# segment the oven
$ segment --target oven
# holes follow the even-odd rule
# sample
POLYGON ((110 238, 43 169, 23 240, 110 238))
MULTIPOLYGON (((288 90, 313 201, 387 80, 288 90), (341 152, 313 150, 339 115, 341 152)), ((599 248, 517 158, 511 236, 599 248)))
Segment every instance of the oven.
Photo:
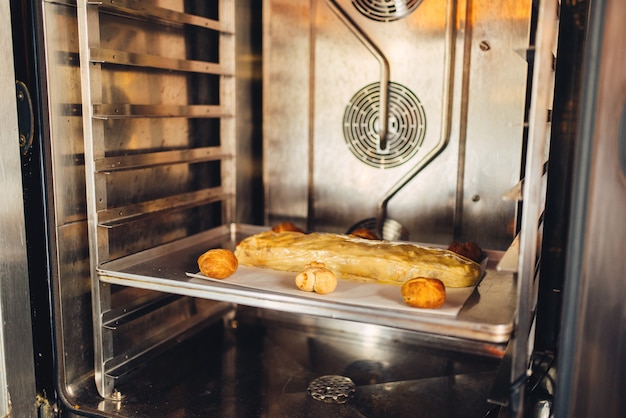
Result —
MULTIPOLYGON (((46 0, 12 4, 13 25, 23 28, 25 52, 14 68, 31 100, 32 131, 21 144, 28 269, 38 415, 135 417, 256 416, 447 416, 452 417, 553 416, 555 403, 567 412, 578 387, 559 384, 559 376, 575 375, 576 342, 583 341, 578 306, 584 286, 580 261, 624 252, 622 224, 599 234, 612 244, 600 254, 581 223, 594 190, 588 168, 593 155, 583 134, 592 133, 598 60, 591 59, 603 20, 625 12, 612 0, 593 7, 585 1, 381 0, 215 1, 159 0, 46 0), (478 243, 483 250, 480 282, 469 288, 447 290, 448 300, 442 309, 412 309, 403 304, 397 286, 339 281, 338 291, 324 298, 284 287, 293 277, 264 268, 240 268, 232 280, 209 280, 198 273, 198 257, 213 247, 234 250, 243 239, 288 221, 304 231, 347 235, 364 226, 383 240, 446 248, 453 241, 478 243)), ((618 157, 606 176, 615 176, 609 213, 618 216, 624 201, 624 117, 615 112, 604 136, 618 138, 605 158, 618 157)), ((601 263, 607 282, 618 286, 619 257, 601 263)), ((603 404, 613 408, 621 401, 609 399, 603 404)), ((20 135, 25 111, 18 111, 20 135)))

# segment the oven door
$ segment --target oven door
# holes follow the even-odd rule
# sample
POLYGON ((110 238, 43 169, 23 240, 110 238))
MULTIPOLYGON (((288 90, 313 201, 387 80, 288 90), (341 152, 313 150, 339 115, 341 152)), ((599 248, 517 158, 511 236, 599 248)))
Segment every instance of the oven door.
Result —
MULTIPOLYGON (((25 143, 31 129, 20 130, 21 122, 32 127, 32 117, 29 125, 28 117, 32 111, 29 105, 30 99, 28 90, 22 82, 16 83, 25 73, 16 74, 14 65, 13 46, 21 47, 23 38, 19 36, 21 25, 14 28, 18 36, 14 42, 12 27, 12 8, 9 2, 1 2, 0 7, 0 24, 4 29, 0 36, 0 185, 3 195, 0 205, 0 287, 0 416, 36 416, 36 395, 33 342, 31 324, 30 298, 24 204, 22 181, 22 152, 26 149, 20 147, 20 133, 24 132, 25 143), (25 113, 25 118, 18 119, 18 108, 25 113)), ((22 56, 21 51, 17 51, 16 57, 22 56)), ((21 61, 16 68, 23 68, 21 61)))

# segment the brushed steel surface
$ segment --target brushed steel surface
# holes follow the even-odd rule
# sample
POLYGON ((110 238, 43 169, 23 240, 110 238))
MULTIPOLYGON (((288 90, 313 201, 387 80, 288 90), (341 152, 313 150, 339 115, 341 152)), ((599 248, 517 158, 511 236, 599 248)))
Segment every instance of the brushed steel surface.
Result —
MULTIPOLYGON (((135 319, 131 327, 148 331, 131 338, 121 330, 104 328, 102 321, 103 315, 113 308, 115 288, 100 281, 96 268, 105 261, 176 239, 176 235, 187 235, 207 224, 220 224, 233 218, 235 193, 234 168, 234 78, 233 3, 227 0, 211 5, 185 5, 181 2, 166 2, 150 7, 131 1, 94 3, 78 0, 76 9, 77 17, 84 149, 85 185, 89 247, 94 348, 95 381, 100 395, 106 398, 120 397, 115 388, 116 376, 176 339, 173 334, 188 334, 225 309, 216 309, 212 315, 193 308, 193 319, 175 322, 177 304, 145 310, 145 315, 135 319), (144 153, 195 148, 206 139, 223 148, 223 158, 214 162, 183 161, 156 167, 145 167, 113 173, 101 173, 96 166, 98 161, 115 154, 144 153), (145 67, 128 60, 105 62, 92 55, 93 50, 112 50, 126 51, 134 57, 162 56, 165 66, 154 68, 155 60, 144 60, 145 67), (220 76, 207 75, 204 67, 196 74, 190 66, 179 65, 179 71, 167 71, 171 60, 220 62, 225 70, 220 76), (157 131, 127 129, 134 126, 160 124, 165 117, 178 129, 169 136, 157 131), (203 217, 204 221, 190 226, 191 219, 203 217), (217 15, 215 20, 203 18, 203 13, 217 15), (147 328, 144 324, 158 323, 159 327, 147 328), (137 124, 129 123, 130 119, 139 119, 137 124), (213 128, 213 132, 203 130, 207 126, 213 128)), ((192 300, 183 298, 182 313, 192 300)))
MULTIPOLYGON (((424 143, 414 157, 399 167, 383 170, 365 165, 350 153, 343 136, 342 117, 351 97, 361 88, 380 79, 380 64, 323 1, 284 2, 271 0, 265 7, 264 86, 271 94, 264 98, 265 168, 267 220, 271 223, 286 219, 301 219, 317 230, 344 231, 358 221, 376 215, 376 205, 385 195, 438 140, 441 132, 445 76, 444 34, 446 26, 445 2, 424 1, 408 15, 391 22, 375 21, 364 16, 347 0, 337 2, 377 45, 389 61, 391 81, 400 83, 415 93, 424 107, 426 116, 426 135, 424 143)), ((449 146, 389 201, 389 216, 409 229, 412 239, 425 242, 446 243, 453 239, 476 240, 486 248, 505 249, 514 236, 516 205, 501 199, 503 193, 519 181, 527 70, 525 55, 529 40, 530 2, 473 2, 470 7, 463 1, 456 1, 454 46, 457 53, 453 63, 455 69, 450 81, 452 96, 449 146)))
POLYGON ((310 195, 309 184, 311 153, 310 155, 313 103, 310 90, 313 82, 310 60, 314 50, 310 37, 313 26, 311 16, 318 4, 305 1, 280 0, 263 2, 263 49, 262 53, 263 67, 263 179, 264 185, 266 222, 288 218, 298 219, 306 225, 309 211, 309 201, 310 195))
POLYGON ((485 401, 500 358, 448 351, 415 337, 415 333, 374 326, 358 327, 351 323, 329 319, 319 322, 302 315, 266 315, 269 311, 241 308, 224 329, 213 329, 177 346, 167 355, 156 359, 137 373, 134 380, 120 385, 124 397, 120 400, 101 400, 86 388, 77 393, 76 400, 84 412, 120 417, 163 416, 219 416, 240 417, 263 416, 316 417, 366 417, 414 416, 417 407, 422 416, 480 417, 494 407, 485 401), (336 374, 348 376, 355 384, 355 396, 342 405, 314 401, 307 392, 308 384, 320 375, 336 374))
POLYGON ((374 116, 378 118, 377 133, 378 143, 375 149, 382 151, 384 153, 387 148, 389 123, 389 106, 390 74, 389 62, 384 54, 377 45, 350 16, 335 0, 327 0, 326 3, 340 19, 372 54, 378 60, 380 67, 380 79, 378 85, 378 115, 374 116))
POLYGON ((149 153, 130 155, 122 155, 97 159, 95 163, 95 169, 99 172, 105 172, 110 173, 114 171, 144 168, 177 163, 191 162, 200 162, 220 159, 226 157, 219 147, 205 147, 201 148, 169 151, 160 151, 149 153))
MULTIPOLYGON (((96 305, 95 318, 109 309, 123 309, 125 302, 138 301, 155 293, 143 289, 90 285, 90 254, 118 257, 172 240, 223 222, 223 217, 233 218, 234 204, 228 203, 217 209, 224 199, 234 199, 234 140, 234 111, 229 110, 227 121, 208 122, 198 116, 220 116, 215 110, 234 109, 232 89, 234 69, 231 50, 235 19, 227 14, 229 7, 220 8, 219 20, 199 18, 183 12, 183 1, 151 1, 149 13, 153 18, 144 19, 146 2, 121 1, 103 5, 111 14, 102 14, 100 21, 102 49, 83 50, 83 57, 95 52, 93 58, 103 69, 92 78, 95 102, 111 109, 111 118, 99 120, 95 141, 85 150, 81 117, 93 110, 81 103, 81 82, 76 1, 42 2, 49 108, 51 176, 50 188, 54 213, 53 274, 55 312, 64 312, 56 317, 57 352, 66 354, 58 358, 58 388, 68 400, 86 385, 93 385, 94 351, 103 353, 103 360, 125 350, 136 354, 130 347, 142 339, 147 342, 141 348, 158 347, 167 341, 168 327, 184 336, 186 325, 206 324, 205 318, 220 316, 225 304, 187 298, 166 308, 145 309, 146 318, 131 325, 142 332, 106 331, 119 334, 119 339, 94 338, 91 308, 96 305), (214 49, 225 52, 214 65, 210 50, 186 49, 184 25, 197 25, 204 30, 222 29, 228 39, 214 49), (89 200, 109 223, 89 249, 86 185, 96 186, 95 196, 89 200), (93 152, 97 157, 87 164, 97 173, 95 184, 85 178, 85 151, 93 152), (129 225, 120 213, 142 207, 137 221, 129 225), (97 51, 126 51, 107 62, 97 51), (226 77, 223 90, 216 90, 217 82, 211 77, 226 77), (150 219, 142 219, 150 212, 158 214, 150 219), (193 123, 180 116, 193 116, 193 123), (98 82, 107 87, 98 90, 98 82), (155 116, 144 120, 143 115, 155 116)), ((97 378, 106 380, 99 365, 97 378)), ((89 30, 99 29, 89 20, 89 30)))
POLYGON ((564 384, 557 386, 556 417, 622 416, 626 407, 626 400, 619 390, 611 390, 626 385, 626 327, 626 312, 623 295, 626 284, 626 219, 623 211, 626 206, 626 177, 620 166, 618 149, 626 144, 625 118, 626 110, 626 77, 624 71, 626 59, 623 49, 614 46, 626 37, 626 4, 618 0, 592 2, 589 11, 590 26, 584 70, 579 137, 575 167, 575 184, 573 202, 573 214, 569 230, 568 261, 566 265, 564 312, 566 316, 559 343, 562 348, 557 377, 564 384))
MULTIPOLYGON (((502 193, 518 182, 527 68, 524 56, 528 41, 530 1, 489 3, 485 1, 449 1, 456 6, 452 26, 447 25, 445 2, 425 0, 403 18, 383 23, 362 15, 348 0, 338 1, 378 44, 390 63, 390 80, 413 92, 425 110, 425 140, 412 158, 395 168, 383 169, 362 163, 351 153, 344 138, 343 118, 350 99, 363 87, 380 79, 380 64, 322 0, 273 0, 262 2, 263 16, 263 54, 247 43, 261 42, 248 32, 235 31, 231 16, 220 17, 226 34, 218 45, 227 63, 214 67, 189 55, 181 23, 189 15, 171 11, 184 9, 180 0, 150 2, 166 9, 143 10, 145 3, 137 1, 105 2, 103 7, 117 14, 101 16, 100 47, 80 49, 100 66, 95 75, 95 109, 106 109, 96 123, 94 150, 84 150, 81 117, 92 109, 81 105, 78 32, 74 2, 44 2, 49 83, 51 147, 58 258, 54 281, 58 291, 59 352, 68 353, 59 366, 60 387, 72 396, 91 390, 93 370, 89 273, 98 263, 89 262, 88 227, 98 217, 112 221, 92 245, 105 256, 97 261, 121 257, 98 270, 103 282, 93 289, 104 294, 100 302, 104 312, 124 310, 138 300, 162 292, 191 297, 175 312, 155 310, 153 319, 178 318, 187 309, 201 312, 208 299, 258 307, 264 311, 332 317, 412 330, 421 339, 453 340, 449 347, 459 350, 497 350, 511 335, 517 289, 511 272, 498 272, 493 267, 455 321, 407 317, 392 317, 343 306, 309 303, 214 285, 191 283, 183 272, 194 267, 198 247, 215 244, 204 232, 226 221, 246 221, 263 213, 266 224, 291 219, 307 229, 345 231, 357 221, 375 216, 379 200, 440 142, 444 128, 449 125, 450 141, 445 149, 390 200, 388 214, 410 230, 412 241, 447 244, 453 238, 478 240, 484 248, 493 248, 494 262, 510 242, 515 219, 515 202, 501 202, 502 193), (186 196, 199 203, 212 194, 216 190, 227 202, 221 214, 187 207, 186 196), (94 185, 90 193, 91 216, 86 216, 85 152, 93 154, 94 185), (224 116, 217 126, 198 126, 181 116, 207 116, 224 116), (453 29, 455 56, 445 56, 446 30, 453 29), (120 211, 134 210, 136 226, 129 226, 120 211), (451 91, 449 124, 444 112, 446 87, 451 91), (226 89, 215 92, 214 77, 226 77, 226 89), (262 113, 255 83, 263 83, 262 113), (155 25, 171 25, 169 31, 155 30, 155 25), (446 77, 446 58, 454 70, 446 77), (220 172, 220 184, 213 183, 214 173, 220 172), (264 192, 260 200, 252 181, 264 192), (202 100, 190 93, 208 93, 202 100), (120 11, 131 16, 128 20, 117 15, 120 11), (262 162, 264 178, 257 178, 262 162), (203 73, 190 79, 189 72, 203 73), (263 130, 262 152, 259 130, 263 130)), ((260 24, 246 2, 236 2, 239 22, 260 24)), ((226 239, 218 244, 232 247, 236 240, 231 231, 224 231, 226 239)), ((110 353, 109 341, 96 339, 97 349, 110 353)), ((129 346, 136 341, 127 333, 116 344, 129 346)), ((115 414, 114 399, 104 401, 102 409, 115 414)), ((173 319, 153 331, 166 332, 173 319)), ((90 21, 81 23, 84 29, 95 30, 90 21)), ((224 368, 234 359, 225 356, 224 368)))
POLYGON ((0 7, 0 25, 4 29, 0 35, 0 187, 2 194, 0 204, 0 416, 36 417, 35 394, 36 396, 33 340, 32 338, 29 282, 22 182, 20 143, 17 109, 17 90, 14 66, 10 8, 8 2, 1 2, 0 7))
MULTIPOLYGON (((315 107, 313 117, 313 194, 315 224, 317 228, 343 231, 355 222, 375 215, 377 202, 413 165, 412 160, 395 169, 383 170, 365 166, 346 150, 342 129, 342 116, 351 96, 364 86, 379 79, 377 62, 361 44, 324 4, 318 3, 316 10, 316 23, 313 41, 316 49, 312 65, 315 84, 311 93, 315 107)), ((348 2, 344 2, 344 9, 352 11, 353 17, 386 54, 391 70, 391 81, 399 83, 411 89, 419 99, 426 112, 426 131, 424 141, 414 159, 420 159, 439 142, 444 85, 444 47, 446 18, 445 3, 422 3, 411 15, 392 23, 373 22, 360 15, 348 2), (433 27, 425 28, 420 26, 434 18, 433 27)), ((412 238, 421 241, 425 237, 415 234, 395 200, 389 207, 389 215, 413 232, 412 238)), ((428 201, 433 202, 437 199, 437 192, 429 194, 428 201)))
POLYGON ((154 0, 149 2, 140 0, 105 0, 98 2, 104 10, 109 10, 139 17, 142 19, 150 19, 158 21, 164 21, 169 24, 173 24, 177 25, 188 24, 221 31, 232 33, 232 21, 222 22, 216 20, 193 15, 183 12, 183 4, 178 0, 154 0))
POLYGON ((189 118, 193 117, 202 118, 228 116, 233 115, 224 111, 218 106, 213 106, 161 105, 132 105, 124 104, 120 105, 116 104, 93 104, 94 118, 101 119, 126 118, 133 117, 185 117, 189 118))
POLYGON ((516 204, 501 199, 503 193, 519 181, 520 175, 524 126, 524 112, 528 66, 526 52, 529 43, 531 2, 498 2, 497 7, 490 1, 479 1, 472 4, 472 13, 476 16, 471 31, 472 42, 468 49, 470 70, 467 118, 466 144, 464 152, 465 168, 461 219, 462 236, 466 238, 472 237, 480 243, 489 234, 494 242, 493 248, 506 248, 515 234, 516 204))
MULTIPOLYGON (((553 101, 553 90, 554 74, 554 57, 559 24, 557 0, 546 0, 541 3, 538 11, 534 63, 532 77, 532 88, 529 112, 529 123, 528 144, 526 152, 525 173, 523 188, 524 205, 521 217, 517 279, 518 292, 516 326, 517 331, 513 343, 511 381, 512 385, 517 385, 526 377, 534 340, 535 316, 540 273, 537 260, 541 252, 542 243, 543 215, 545 209, 546 175, 544 169, 550 142, 550 122, 548 117, 553 101)), ((512 399, 513 409, 518 411, 523 402, 519 399, 512 399)))
POLYGON ((184 60, 144 54, 132 53, 123 51, 94 48, 90 50, 90 56, 93 61, 105 63, 111 63, 135 66, 174 70, 181 71, 190 71, 200 73, 225 74, 224 67, 216 63, 206 62, 194 60, 184 60))

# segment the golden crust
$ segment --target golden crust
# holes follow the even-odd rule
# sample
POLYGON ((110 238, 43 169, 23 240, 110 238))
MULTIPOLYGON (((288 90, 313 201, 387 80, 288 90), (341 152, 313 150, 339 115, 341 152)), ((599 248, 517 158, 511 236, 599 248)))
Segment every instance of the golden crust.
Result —
POLYGON ((245 238, 236 248, 235 254, 241 264, 284 271, 301 272, 313 259, 322 262, 339 278, 400 284, 413 277, 428 277, 441 279, 446 287, 464 287, 476 285, 481 273, 479 264, 446 250, 422 247, 414 244, 368 240, 339 234, 319 233, 304 234, 289 232, 276 233, 268 231, 245 238))
POLYGON ((323 263, 316 262, 312 262, 300 273, 295 277, 295 283, 298 288, 304 291, 315 292, 319 294, 327 294, 331 293, 336 289, 337 283, 336 275, 325 267, 323 263))
POLYGON ((419 277, 406 281, 401 288, 401 293, 406 304, 413 307, 429 309, 433 309, 441 307, 444 303, 446 298, 445 286, 441 280, 428 278, 419 277))
POLYGON ((380 239, 377 234, 370 230, 366 228, 358 228, 350 233, 351 236, 365 239, 376 240, 380 239))
POLYGON ((211 249, 201 255, 198 259, 198 265, 201 273, 208 277, 219 279, 223 279, 228 277, 236 271, 238 267, 238 260, 232 251, 225 249, 211 249))
POLYGON ((449 245, 448 250, 452 251, 458 254, 476 262, 479 262, 482 257, 482 250, 477 243, 473 242, 466 242, 464 243, 455 241, 449 245))
POLYGON ((273 226, 272 229, 273 232, 288 232, 286 231, 304 233, 304 231, 291 222, 287 221, 273 226))

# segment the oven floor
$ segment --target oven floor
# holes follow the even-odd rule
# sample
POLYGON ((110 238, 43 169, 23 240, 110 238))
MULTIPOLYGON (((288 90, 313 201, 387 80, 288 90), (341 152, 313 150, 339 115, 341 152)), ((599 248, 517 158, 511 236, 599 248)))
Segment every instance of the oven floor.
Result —
MULTIPOLYGON (((352 332, 332 331, 296 322, 286 314, 284 320, 266 319, 251 311, 239 312, 237 320, 224 327, 220 323, 185 341, 135 371, 115 387, 123 396, 121 401, 102 400, 89 389, 75 398, 77 410, 96 412, 106 416, 133 417, 369 417, 486 417, 495 406, 486 402, 500 359, 446 351, 396 338, 384 338, 355 323, 352 332), (354 395, 345 403, 326 403, 312 398, 307 389, 311 381, 326 374, 349 377, 355 384, 354 395)), ((67 410, 64 416, 75 416, 67 410)))

